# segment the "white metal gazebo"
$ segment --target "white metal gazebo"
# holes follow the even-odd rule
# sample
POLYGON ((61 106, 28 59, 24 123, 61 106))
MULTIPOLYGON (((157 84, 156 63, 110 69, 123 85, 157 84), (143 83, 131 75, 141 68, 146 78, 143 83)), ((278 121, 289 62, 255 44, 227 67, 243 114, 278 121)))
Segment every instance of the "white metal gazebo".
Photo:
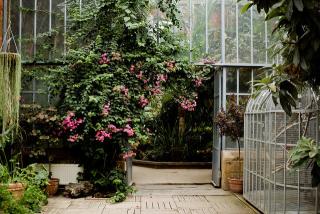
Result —
POLYGON ((296 109, 293 112, 291 117, 287 116, 280 105, 274 105, 270 91, 264 91, 258 95, 255 99, 250 99, 247 106, 245 116, 245 122, 244 145, 245 150, 244 169, 244 197, 251 203, 264 213, 318 213, 318 189, 311 186, 311 168, 304 167, 299 170, 291 170, 287 168, 287 161, 289 156, 289 152, 296 144, 299 138, 304 135, 313 139, 319 142, 319 114, 317 101, 311 90, 301 96, 296 109))

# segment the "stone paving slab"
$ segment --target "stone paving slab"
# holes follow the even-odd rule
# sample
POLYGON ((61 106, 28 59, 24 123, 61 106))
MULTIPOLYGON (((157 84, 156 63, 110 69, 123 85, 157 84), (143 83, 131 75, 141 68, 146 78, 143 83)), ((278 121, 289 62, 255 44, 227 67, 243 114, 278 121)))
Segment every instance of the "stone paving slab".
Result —
POLYGON ((255 211, 233 194, 213 187, 208 185, 143 185, 138 188, 137 194, 130 196, 122 203, 112 204, 108 203, 106 199, 95 199, 91 198, 75 199, 68 199, 61 197, 50 198, 49 203, 43 210, 42 214, 252 214, 256 213, 255 211))

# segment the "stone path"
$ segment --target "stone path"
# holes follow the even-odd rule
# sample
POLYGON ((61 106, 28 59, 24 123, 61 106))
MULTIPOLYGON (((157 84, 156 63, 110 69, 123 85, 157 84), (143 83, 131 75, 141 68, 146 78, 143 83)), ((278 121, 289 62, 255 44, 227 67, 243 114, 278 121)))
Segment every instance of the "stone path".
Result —
POLYGON ((238 197, 228 192, 226 192, 220 189, 216 189, 209 184, 205 185, 137 185, 138 192, 127 198, 127 200, 121 203, 113 204, 108 203, 103 199, 94 199, 90 198, 76 199, 68 199, 61 197, 50 198, 49 203, 43 210, 43 214, 220 214, 246 214, 257 213, 238 197))
POLYGON ((137 185, 142 184, 201 184, 205 183, 207 184, 211 182, 211 177, 212 169, 158 169, 142 167, 137 166, 133 166, 133 180, 137 185))

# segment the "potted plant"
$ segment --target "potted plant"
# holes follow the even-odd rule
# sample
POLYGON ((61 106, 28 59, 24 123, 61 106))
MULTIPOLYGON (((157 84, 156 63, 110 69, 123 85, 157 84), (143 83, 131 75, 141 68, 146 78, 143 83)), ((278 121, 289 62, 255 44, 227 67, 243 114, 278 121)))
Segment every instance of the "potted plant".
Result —
POLYGON ((12 196, 16 199, 21 199, 23 195, 24 191, 24 186, 19 177, 17 171, 17 169, 13 170, 10 174, 10 171, 7 166, 0 164, 0 181, 1 181, 0 185, 2 186, 6 186, 9 192, 11 192, 12 196))
POLYGON ((241 152, 240 140, 243 136, 244 130, 244 107, 237 105, 236 98, 233 94, 229 100, 226 112, 222 109, 216 116, 214 121, 217 126, 219 130, 220 135, 227 136, 237 143, 238 155, 237 160, 239 165, 237 176, 228 178, 229 188, 232 192, 242 193, 243 187, 243 181, 241 171, 241 163, 240 150, 241 152))

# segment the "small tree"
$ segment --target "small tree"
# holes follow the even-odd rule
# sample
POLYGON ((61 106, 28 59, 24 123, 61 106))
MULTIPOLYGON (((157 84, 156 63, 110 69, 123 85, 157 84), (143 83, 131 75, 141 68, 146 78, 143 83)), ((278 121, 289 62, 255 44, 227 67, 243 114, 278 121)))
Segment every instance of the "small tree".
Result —
MULTIPOLYGON (((216 116, 214 122, 215 123, 219 130, 220 135, 224 136, 228 136, 234 141, 236 141, 238 148, 238 157, 239 169, 241 168, 240 153, 240 140, 242 136, 243 138, 244 128, 244 107, 237 104, 236 100, 236 96, 232 95, 228 103, 227 109, 226 111, 222 109, 221 110, 216 116)), ((240 170, 237 177, 240 178, 240 172, 241 174, 240 170)))

